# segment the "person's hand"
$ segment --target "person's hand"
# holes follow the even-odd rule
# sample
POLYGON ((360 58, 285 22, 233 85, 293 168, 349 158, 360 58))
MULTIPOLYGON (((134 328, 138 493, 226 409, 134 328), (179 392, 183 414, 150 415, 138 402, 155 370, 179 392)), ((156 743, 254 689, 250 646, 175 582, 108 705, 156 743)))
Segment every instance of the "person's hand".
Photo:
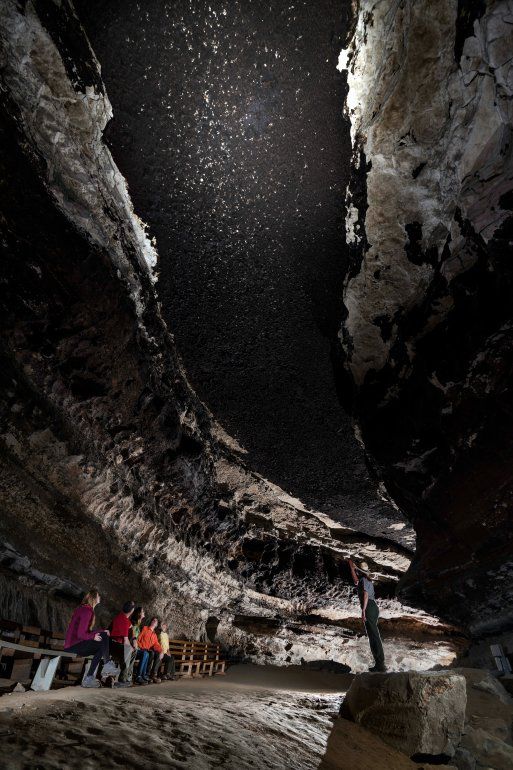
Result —
POLYGON ((102 637, 100 633, 96 633, 94 637, 94 641, 100 642, 102 641, 102 637))
POLYGON ((105 629, 104 632, 109 638, 110 634, 110 631, 107 629, 105 629))
POLYGON ((365 611, 363 611, 362 614, 362 619, 364 623, 366 622, 366 618, 365 611))

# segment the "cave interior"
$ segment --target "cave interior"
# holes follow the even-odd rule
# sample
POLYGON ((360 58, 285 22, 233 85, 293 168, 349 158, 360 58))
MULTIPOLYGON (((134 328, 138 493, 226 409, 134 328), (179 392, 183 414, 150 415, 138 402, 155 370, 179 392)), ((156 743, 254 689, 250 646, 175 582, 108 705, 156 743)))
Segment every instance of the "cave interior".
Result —
POLYGON ((513 326, 513 84, 511 3, 506 0, 437 0, 422 8, 414 0, 283 2, 275 0, 155 0, 151 3, 93 0, 1 0, 1 208, 2 223, 0 379, 0 617, 62 631, 85 589, 95 584, 103 597, 99 616, 107 618, 129 597, 167 619, 176 635, 219 642, 233 659, 282 665, 334 660, 362 673, 368 666, 368 648, 346 558, 366 561, 375 583, 388 666, 395 671, 429 670, 463 660, 490 666, 489 644, 500 644, 513 661, 513 326))

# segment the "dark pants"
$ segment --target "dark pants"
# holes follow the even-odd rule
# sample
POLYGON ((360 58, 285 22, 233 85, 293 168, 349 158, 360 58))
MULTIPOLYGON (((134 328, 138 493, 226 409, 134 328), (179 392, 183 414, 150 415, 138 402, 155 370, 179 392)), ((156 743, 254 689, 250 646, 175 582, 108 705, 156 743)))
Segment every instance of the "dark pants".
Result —
POLYGON ((93 659, 88 670, 88 676, 94 675, 101 660, 107 661, 109 658, 109 636, 104 632, 100 633, 101 638, 100 642, 93 640, 84 640, 64 650, 75 653, 82 657, 93 655, 93 659))
POLYGON ((150 676, 157 676, 158 670, 160 666, 160 654, 153 650, 149 650, 149 660, 147 669, 150 676))
POLYGON ((380 667, 384 665, 384 654, 383 647, 378 627, 379 609, 375 601, 369 599, 366 610, 366 618, 365 625, 372 654, 374 658, 376 665, 380 667))
POLYGON ((163 663, 163 674, 167 676, 174 676, 175 672, 175 664, 174 657, 167 654, 165 654, 162 661, 163 663))

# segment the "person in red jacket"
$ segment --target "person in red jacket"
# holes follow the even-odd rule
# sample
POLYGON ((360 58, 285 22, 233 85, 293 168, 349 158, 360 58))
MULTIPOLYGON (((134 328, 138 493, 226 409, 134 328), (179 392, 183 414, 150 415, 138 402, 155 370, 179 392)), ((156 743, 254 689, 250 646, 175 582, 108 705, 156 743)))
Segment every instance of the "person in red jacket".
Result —
POLYGON ((111 624, 110 633, 110 651, 112 656, 120 662, 121 672, 119 677, 118 686, 131 686, 132 682, 132 678, 133 666, 136 654, 136 648, 131 642, 129 637, 131 628, 131 617, 135 608, 135 603, 132 601, 127 601, 123 606, 121 612, 116 615, 111 624))
POLYGON ((157 676, 158 667, 163 656, 163 651, 156 634, 155 629, 158 624, 158 617, 153 617, 142 629, 138 638, 138 645, 139 649, 148 651, 150 655, 146 671, 151 672, 150 677, 154 683, 159 683, 162 681, 157 676))
POLYGON ((96 588, 92 588, 85 596, 81 603, 74 611, 66 633, 64 645, 64 651, 73 652, 80 656, 94 655, 87 673, 81 683, 83 687, 101 687, 100 683, 94 675, 101 660, 108 661, 109 657, 109 633, 107 629, 94 628, 95 620, 94 608, 100 603, 100 594, 96 588))

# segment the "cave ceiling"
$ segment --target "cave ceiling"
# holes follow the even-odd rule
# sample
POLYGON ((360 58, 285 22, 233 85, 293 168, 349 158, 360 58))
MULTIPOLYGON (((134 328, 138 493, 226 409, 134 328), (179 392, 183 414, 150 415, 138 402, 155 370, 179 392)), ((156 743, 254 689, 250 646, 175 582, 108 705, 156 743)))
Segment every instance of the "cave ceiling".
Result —
POLYGON ((147 4, 86 1, 75 4, 99 62, 114 115, 104 134, 116 162, 126 179, 135 208, 157 240, 159 257, 157 290, 165 319, 173 333, 192 385, 230 435, 247 451, 246 459, 254 469, 308 504, 352 525, 378 527, 386 534, 388 515, 397 520, 397 512, 379 500, 348 416, 340 404, 333 365, 338 351, 337 331, 342 309, 342 284, 347 263, 343 203, 351 156, 348 122, 344 115, 345 76, 335 69, 347 30, 350 3, 331 0, 285 4, 278 2, 154 2, 147 4))

